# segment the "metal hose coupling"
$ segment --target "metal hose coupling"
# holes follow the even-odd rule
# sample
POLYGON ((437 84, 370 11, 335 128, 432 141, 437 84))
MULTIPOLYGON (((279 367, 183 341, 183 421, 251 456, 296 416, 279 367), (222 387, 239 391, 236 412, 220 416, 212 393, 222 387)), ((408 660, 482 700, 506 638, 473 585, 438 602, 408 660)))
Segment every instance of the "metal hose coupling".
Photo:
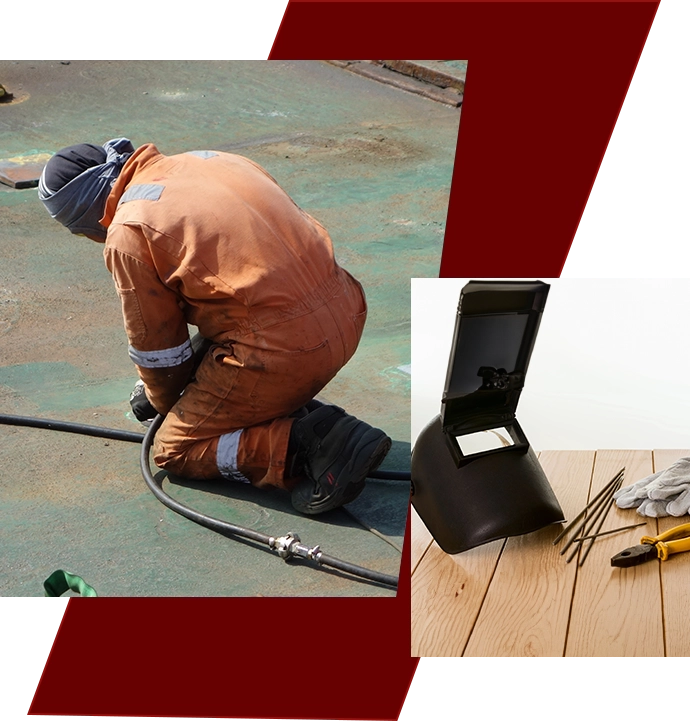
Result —
POLYGON ((319 544, 311 548, 301 543, 300 536, 292 532, 288 532, 283 536, 277 538, 273 537, 269 538, 268 544, 271 549, 277 552, 280 557, 286 561, 294 557, 298 557, 305 558, 320 563, 322 554, 319 544))

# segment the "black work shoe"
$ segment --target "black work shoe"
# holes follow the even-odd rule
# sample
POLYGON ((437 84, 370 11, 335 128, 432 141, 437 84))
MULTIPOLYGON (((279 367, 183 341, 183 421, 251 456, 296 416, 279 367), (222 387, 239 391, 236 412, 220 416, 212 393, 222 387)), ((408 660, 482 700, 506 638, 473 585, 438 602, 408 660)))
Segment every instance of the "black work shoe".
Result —
POLYGON ((334 406, 323 406, 294 423, 292 433, 299 447, 298 455, 302 461, 306 477, 292 490, 292 504, 295 509, 305 514, 320 514, 353 501, 363 490, 368 474, 379 467, 391 447, 391 439, 383 432, 348 414, 341 408, 334 406))

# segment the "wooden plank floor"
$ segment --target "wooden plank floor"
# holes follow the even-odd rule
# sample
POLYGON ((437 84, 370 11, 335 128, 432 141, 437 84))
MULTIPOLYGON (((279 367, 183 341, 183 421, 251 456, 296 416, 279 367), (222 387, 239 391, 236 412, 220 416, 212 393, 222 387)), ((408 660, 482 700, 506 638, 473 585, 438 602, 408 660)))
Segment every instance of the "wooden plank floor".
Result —
MULTIPOLYGON (((642 535, 655 535, 676 525, 690 522, 690 517, 648 519, 646 526, 596 539, 582 567, 559 552, 563 545, 552 544, 563 525, 555 525, 528 535, 501 540, 453 556, 445 554, 439 547, 412 508, 412 656, 690 656, 690 627, 687 623, 687 611, 690 607, 690 552, 671 556, 666 562, 652 561, 626 569, 610 567, 611 556, 637 543, 642 535)), ((540 460, 567 518, 571 520, 622 467, 626 467, 625 487, 689 454, 690 450, 606 451, 542 451, 540 460)), ((644 521, 634 510, 620 510, 614 505, 605 520, 602 531, 644 521)))

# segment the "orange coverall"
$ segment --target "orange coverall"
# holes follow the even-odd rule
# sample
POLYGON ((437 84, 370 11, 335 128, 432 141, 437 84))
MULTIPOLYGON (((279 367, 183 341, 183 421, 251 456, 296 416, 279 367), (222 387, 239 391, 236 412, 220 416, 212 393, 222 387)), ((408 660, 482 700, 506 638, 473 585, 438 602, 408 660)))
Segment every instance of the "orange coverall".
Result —
POLYGON ((212 478, 220 476, 290 489, 295 481, 283 478, 292 419, 288 416, 315 396, 355 353, 366 318, 366 304, 361 285, 336 263, 329 234, 318 222, 298 207, 265 170, 242 156, 205 150, 164 157, 152 143, 138 148, 125 165, 108 198, 102 223, 108 230, 103 254, 120 296, 130 353, 153 407, 167 415, 153 443, 154 461, 159 467, 191 478, 212 478), (192 353, 187 324, 196 326, 202 336, 213 341, 191 381, 192 353))

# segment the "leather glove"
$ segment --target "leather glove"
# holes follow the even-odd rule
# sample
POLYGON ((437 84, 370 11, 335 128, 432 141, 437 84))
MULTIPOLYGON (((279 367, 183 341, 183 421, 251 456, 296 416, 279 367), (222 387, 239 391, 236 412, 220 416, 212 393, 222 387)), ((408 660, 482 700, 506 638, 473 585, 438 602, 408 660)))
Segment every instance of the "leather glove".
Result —
POLYGON ((675 517, 682 516, 690 514, 690 487, 676 497, 668 501, 666 508, 668 514, 675 517))
POLYGON ((643 516, 656 518, 669 516, 667 509, 667 502, 648 498, 641 500, 640 504, 637 508, 637 513, 643 516))
POLYGON ((615 492, 613 497, 618 507, 622 509, 635 508, 639 507, 644 500, 648 499, 648 491, 647 487, 654 483, 660 477, 663 472, 660 471, 642 479, 627 487, 622 488, 615 492))
POLYGON ((146 395, 145 387, 143 381, 139 380, 135 385, 129 399, 132 411, 137 420, 143 423, 154 419, 158 413, 149 401, 146 395))
POLYGON ((626 488, 620 490, 613 495, 619 508, 636 508, 639 515, 651 517, 682 516, 690 512, 690 458, 682 458, 664 470, 651 475, 626 488))
POLYGON ((656 481, 654 487, 650 489, 648 495, 651 500, 656 500, 666 504, 666 515, 681 516, 689 513, 690 509, 690 458, 681 458, 666 469, 656 481))

